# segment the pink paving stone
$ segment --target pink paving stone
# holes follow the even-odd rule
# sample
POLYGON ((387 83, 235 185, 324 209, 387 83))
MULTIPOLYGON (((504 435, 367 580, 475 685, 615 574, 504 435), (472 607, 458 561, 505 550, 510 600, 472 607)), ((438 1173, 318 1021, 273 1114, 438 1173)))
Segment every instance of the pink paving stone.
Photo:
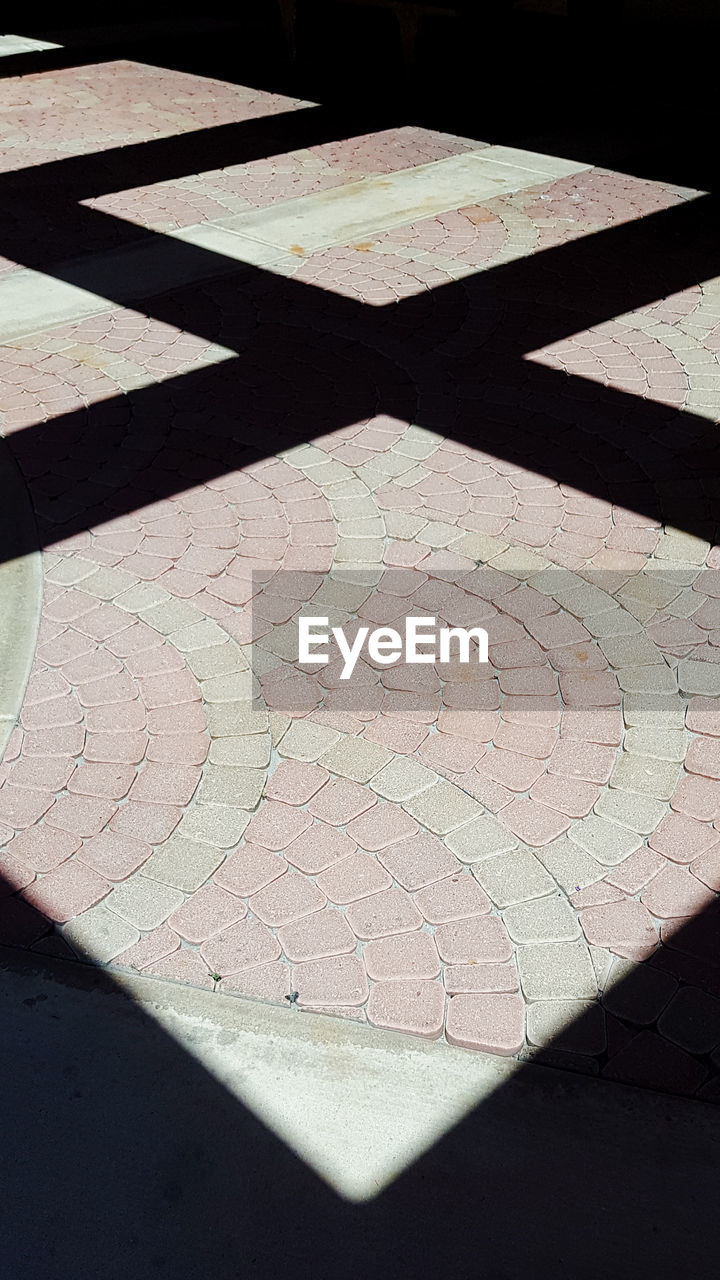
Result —
POLYGON ((445 733, 436 733, 426 738, 417 752, 418 759, 428 767, 444 773, 458 773, 463 774, 474 767, 485 753, 484 745, 476 742, 451 736, 445 733))
POLYGON ((147 708, 151 709, 179 705, 200 700, 200 692, 196 681, 188 671, 183 671, 149 677, 139 681, 141 696, 147 708))
POLYGON ((94 837, 84 842, 78 854, 77 859, 111 881, 121 881, 125 879, 141 866, 151 855, 152 849, 149 844, 129 837, 116 834, 108 830, 104 830, 94 837))
POLYGON ((372 722, 364 730, 363 737, 396 753, 403 754, 410 754, 416 750, 427 736, 428 730, 425 726, 415 724, 383 713, 372 722))
POLYGON ((359 901, 389 888, 392 882, 391 878, 375 859, 363 853, 356 852, 325 871, 317 877, 317 884, 332 902, 342 905, 359 901))
POLYGON ((287 805, 304 805, 321 788, 330 776, 326 770, 315 764, 291 760, 283 760, 266 783, 265 794, 271 800, 280 801, 287 805))
POLYGON ((446 1036, 449 1044, 510 1057, 521 1050, 524 1040, 524 1004, 520 995, 491 993, 487 994, 459 994, 452 997, 449 1002, 446 1021, 446 1036))
POLYGON ((327 783, 311 800, 308 805, 308 810, 313 816, 333 825, 345 825, 376 804, 378 798, 371 792, 353 781, 342 779, 335 779, 327 783))
POLYGON ((133 622, 132 618, 121 610, 110 604, 102 603, 91 611, 85 613, 75 621, 75 629, 80 632, 99 642, 103 642, 131 626, 133 622))
POLYGON ((91 869, 73 861, 67 861, 35 882, 24 894, 25 900, 49 919, 59 923, 69 920, 101 901, 111 889, 110 883, 91 869))
POLYGON ((387 870, 398 882, 402 887, 411 892, 441 880, 448 876, 462 871, 462 865, 452 852, 437 838, 427 833, 421 833, 382 851, 379 859, 387 870))
POLYGON ((436 929, 434 937, 441 958, 449 964, 478 965, 501 964, 512 957, 512 948, 506 931, 500 919, 494 916, 482 916, 448 923, 436 929))
POLYGON ((604 905, 610 903, 620 903, 626 900, 626 895, 618 888, 610 884, 608 880, 604 880, 575 892, 570 895, 570 902, 577 910, 604 905))
POLYGON ((304 1006, 358 1006, 364 1004, 368 994, 368 985, 364 965, 358 957, 350 955, 340 955, 305 962, 295 965, 292 971, 292 986, 298 993, 299 1003, 304 1006))
POLYGON ((26 689, 24 701, 25 705, 32 705, 66 695, 70 692, 70 683, 61 673, 54 671, 38 671, 31 676, 26 689))
POLYGON ((143 650, 138 654, 130 655, 125 659, 125 664, 132 677, 139 678, 146 678, 168 672, 181 671, 184 667, 184 660, 180 653, 169 644, 155 648, 143 650))
POLYGON ((86 726, 89 733, 116 733, 139 732, 145 728, 146 720, 145 706, 138 699, 117 705, 89 709, 86 715, 86 726))
POLYGON ((0 787, 0 819, 10 827, 20 829, 31 827, 49 810, 55 797, 51 794, 10 785, 6 783, 0 787))
POLYGON ((562 739, 556 743, 548 763, 548 773, 570 778, 576 778, 589 783, 603 784, 608 781, 616 760, 615 749, 590 742, 581 743, 562 739))
POLYGON ((150 736, 147 749, 147 760, 157 763, 202 764, 207 757, 210 744, 210 737, 203 732, 193 734, 167 734, 150 736))
POLYGON ((23 736, 23 756, 29 757, 76 756, 83 750, 85 739, 85 731, 81 724, 25 732, 23 736))
POLYGON ((284 859, 264 848, 249 844, 244 844, 227 859, 215 874, 214 880, 217 885, 240 897, 247 897, 258 892, 288 871, 288 864, 284 859))
POLYGON ((671 806, 675 811, 694 818, 702 822, 711 822, 720 817, 720 782, 695 775, 689 775, 682 779, 670 801, 671 806))
POLYGON ((641 903, 628 899, 623 902, 609 904, 588 909, 581 912, 580 921, 587 940, 592 944, 606 948, 621 956, 636 960, 645 960, 659 943, 659 936, 648 911, 641 903))
POLYGON ((66 832, 54 830, 44 825, 35 825, 19 833, 7 845, 8 851, 15 857, 26 863, 33 871, 43 873, 53 870, 79 849, 82 844, 78 838, 66 832))
POLYGON ((593 784, 579 779, 546 774, 538 780, 530 790, 530 798, 573 818, 585 817, 599 798, 600 788, 593 784))
POLYGON ((73 794, 103 797, 109 799, 120 799, 127 794, 136 776, 136 771, 133 767, 107 763, 81 763, 75 769, 67 784, 68 791, 73 794))
POLYGON ((558 676, 547 667, 532 666, 523 668, 500 671, 497 679, 501 690, 505 695, 538 697, 555 695, 558 685, 558 676))
POLYGON ((720 843, 715 847, 694 860, 691 865, 691 873, 705 885, 716 893, 720 893, 720 843))
POLYGON ((717 698, 702 696, 697 696, 690 699, 686 715, 686 724, 688 729, 695 733, 706 734, 712 737, 720 737, 720 706, 717 698))
POLYGON ((348 835, 324 823, 317 821, 284 850, 284 855, 290 863, 299 870, 308 874, 315 875, 327 869, 356 851, 357 845, 348 835))
POLYGON ((143 732, 136 733, 114 733, 89 735, 83 753, 87 761, 102 763, 137 764, 142 760, 146 752, 147 737, 143 732))
POLYGON ((518 976, 512 964, 465 964, 447 967, 444 972, 444 982, 448 995, 467 994, 511 993, 519 990, 518 976))
POLYGON ((88 837, 96 835, 105 827, 116 812, 116 805, 102 798, 77 795, 63 795, 56 800, 45 816, 46 825, 62 830, 81 837, 88 837))
POLYGON ((544 772, 545 765, 531 756, 521 754, 498 748, 488 753, 478 768, 478 772, 514 792, 526 792, 544 772))
POLYGON ((162 924, 116 957, 113 963, 119 965, 142 970, 147 966, 169 955, 179 949, 180 942, 178 937, 166 924, 162 924))
POLYGON ((113 675, 100 679, 94 679, 88 684, 78 685, 78 696, 82 705, 86 707, 95 707, 108 706, 133 700, 137 695, 137 689, 134 682, 129 675, 121 671, 113 675))
POLYGON ((615 675, 610 671, 598 672, 565 672, 560 677, 560 689, 565 703, 585 707, 604 707, 617 705, 620 701, 620 693, 615 675))
POLYGON ((76 661, 80 656, 89 654, 93 649, 93 644, 88 638, 68 629, 52 640, 41 645, 37 654, 38 659, 53 667, 76 661))
POLYGON ((569 614, 561 612, 529 618, 526 623, 528 631, 540 644, 545 650, 591 641, 592 637, 583 625, 569 614))
POLYGON ((293 962, 301 962, 335 955, 353 953, 357 944, 357 939, 347 923, 343 914, 338 911, 327 908, 283 926, 277 934, 286 957, 293 962))
POLYGON ((43 611, 44 615, 54 620, 62 622, 71 622, 96 608, 96 599, 76 590, 70 589, 51 601, 44 604, 43 611))
POLYGON ((678 863, 689 863, 720 842, 720 835, 713 827, 685 814, 679 813, 670 813, 664 817, 649 838, 650 847, 672 861, 678 863))
POLYGON ((596 708, 592 710, 566 707, 563 711, 561 725, 561 738, 566 738, 575 742, 604 744, 614 746, 619 745, 622 740, 623 728, 622 715, 619 709, 596 708))
POLYGON ((650 848, 640 848, 612 870, 606 878, 608 883, 628 894, 633 895, 637 893, 648 884, 653 877, 661 871, 666 864, 664 858, 650 848))
POLYGON ((442 1033, 445 1009, 445 991, 439 983, 417 979, 378 982, 371 990, 367 1008, 368 1019, 372 1025, 431 1039, 437 1039, 442 1033))
POLYGON ((180 734, 203 732, 207 727, 204 711, 200 703, 186 703, 181 705, 156 708, 147 712, 147 728, 150 734, 180 734))
POLYGON ((720 779, 720 739, 696 738, 691 741, 684 763, 687 771, 694 774, 698 774, 710 779, 720 779))
POLYGON ((502 819, 504 824, 525 843, 535 847, 542 847, 566 832, 571 824, 570 818, 553 809, 532 799, 523 797, 514 800, 502 809, 502 819))
POLYGON ((252 896, 249 905, 254 914, 265 924, 277 928, 308 915, 321 909, 327 902, 326 896, 318 886, 299 873, 290 870, 281 877, 274 881, 252 896))
POLYGON ((504 699, 502 710, 502 717, 505 722, 513 724, 549 728, 556 726, 560 723, 562 708, 555 697, 509 696, 504 699))
POLYGON ((23 707, 21 714, 21 719, 23 727, 28 730, 52 728, 75 725, 82 722, 82 712, 79 702, 73 693, 67 696, 31 706, 23 707))
POLYGON ((179 822, 182 815, 182 809, 166 805, 147 804, 128 801, 119 807, 110 824, 110 829, 120 834, 124 834, 154 844, 159 843, 167 839, 179 822))
POLYGON ((198 767, 148 762, 138 774, 130 791, 130 800, 151 803, 162 803, 182 806, 189 802, 200 780, 201 772, 198 767))
POLYGON ((414 902, 429 924, 437 925, 490 913, 491 903, 476 881, 469 874, 461 873, 424 888, 415 894, 414 902))
POLYGON ((279 944, 268 928, 258 920, 249 917, 215 935, 203 943, 200 949, 200 954, 213 972, 219 973, 223 977, 273 961, 280 957, 281 951, 279 944))
POLYGON ((509 752, 529 756, 539 760, 546 759, 551 753, 557 741, 557 735, 555 730, 502 723, 495 734, 494 739, 495 747, 509 752))
POLYGON ((215 884, 209 884, 204 886, 192 894, 168 919, 168 923, 172 930, 189 943, 200 943, 247 916, 247 908, 239 898, 225 891, 215 884))
POLYGON ((434 979, 440 974, 440 962, 435 943, 431 935, 422 931, 378 939, 367 943, 364 949, 364 960, 368 975, 373 980, 382 981, 398 979, 434 979))
POLYGON ((277 852, 284 849, 312 825, 312 819, 308 813, 278 801, 266 800, 248 824, 245 835, 248 841, 277 852))
POLYGON ((709 890, 686 869, 673 865, 669 865, 655 877, 641 895, 641 901, 652 915, 663 920, 693 916, 704 910, 714 898, 709 890))
POLYGON ((405 841, 419 831, 418 823, 397 806, 390 803, 383 803, 376 806, 350 823, 347 828, 347 834, 363 849, 374 852, 385 849, 399 841, 405 841))
POLYGON ((14 786, 25 787, 36 790, 56 792, 64 788, 74 768, 74 761, 57 757, 43 758, 26 758, 22 757, 9 768, 7 775, 8 782, 14 786))
POLYGON ((423 917, 407 893, 400 888, 392 887, 353 903, 348 908, 346 914, 348 922, 355 933, 362 941, 412 931, 420 928, 423 923, 423 917))
POLYGON ((211 989, 214 987, 214 981, 199 953, 188 949, 180 949, 162 958, 152 961, 144 967, 143 971, 165 979, 211 989))
POLYGON ((5 897, 17 891, 26 889, 35 880, 35 874, 26 863, 21 862, 9 853, 0 852, 0 897, 5 897))
POLYGON ((250 998, 279 1002, 291 993, 291 969, 281 961, 274 961, 223 978, 219 988, 222 992, 234 994, 250 998))

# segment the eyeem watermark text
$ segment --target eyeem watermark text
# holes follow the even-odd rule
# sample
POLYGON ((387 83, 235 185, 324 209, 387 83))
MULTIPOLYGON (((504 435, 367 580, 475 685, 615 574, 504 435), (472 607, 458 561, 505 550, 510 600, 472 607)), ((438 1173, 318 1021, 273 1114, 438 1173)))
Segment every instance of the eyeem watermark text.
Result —
POLYGON ((300 663, 325 664, 329 662, 329 653, 321 651, 334 641, 345 662, 339 678, 345 680, 350 678, 365 645, 372 664, 391 665, 401 660, 410 664, 450 662, 453 657, 464 663, 488 663, 488 634, 484 628, 438 627, 436 617, 406 617, 404 636, 396 629, 385 627, 371 629, 365 626, 358 629, 350 642, 341 627, 328 628, 329 617, 302 617, 298 619, 299 631, 298 656, 300 663), (473 639, 477 646, 474 652, 471 647, 473 639))

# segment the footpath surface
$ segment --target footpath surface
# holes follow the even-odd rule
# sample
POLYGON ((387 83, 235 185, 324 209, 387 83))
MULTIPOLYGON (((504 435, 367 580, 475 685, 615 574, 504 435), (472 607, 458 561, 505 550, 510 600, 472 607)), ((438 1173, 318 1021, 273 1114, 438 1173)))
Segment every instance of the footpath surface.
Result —
POLYGON ((720 977, 715 943, 720 872, 720 536, 717 525, 720 316, 720 255, 707 234, 708 196, 560 159, 407 126, 360 137, 311 139, 314 105, 159 68, 119 62, 1 81, 0 412, 8 503, 2 547, 14 594, 3 621, 0 939, 8 945, 270 1003, 336 1015, 384 1029, 714 1100, 719 1095, 720 977), (297 663, 297 617, 302 613, 345 626, 399 626, 409 614, 488 629, 490 663, 472 681, 457 662, 395 670, 363 659, 347 688, 338 667, 297 663), (45 574, 27 531, 31 504, 45 574))

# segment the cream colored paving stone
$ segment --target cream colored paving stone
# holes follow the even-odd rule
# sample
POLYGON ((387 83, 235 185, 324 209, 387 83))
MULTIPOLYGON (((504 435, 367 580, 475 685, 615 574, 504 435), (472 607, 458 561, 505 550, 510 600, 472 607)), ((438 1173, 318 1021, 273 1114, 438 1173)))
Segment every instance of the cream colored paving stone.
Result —
POLYGON ((607 867, 602 865, 576 843, 565 835, 549 844, 534 851, 536 856, 564 892, 570 894, 598 882, 607 872, 607 867))
POLYGON ((661 535, 654 553, 655 557, 672 561, 689 562, 698 566, 703 565, 710 549, 710 543, 679 530, 666 526, 665 530, 661 535))
POLYGON ((661 694, 638 693, 636 694, 627 694, 623 700, 623 717, 628 728, 650 728, 665 731, 680 731, 684 729, 685 715, 685 707, 682 701, 677 695, 673 697, 661 694))
POLYGON ((214 677, 223 677, 239 672, 248 670, 248 661, 238 645, 231 641, 223 645, 215 645, 209 648, 187 652, 184 657, 187 665, 198 680, 204 681, 214 677))
POLYGON ((657 760, 653 758, 625 753, 615 766, 609 781, 610 788, 652 797, 658 800, 669 800, 677 785, 682 772, 680 766, 674 762, 657 760))
POLYGON ((462 537, 462 531, 455 526, 438 521, 429 521, 416 537, 417 542, 435 548, 444 548, 462 537))
POLYGON ((528 1001, 582 1000, 596 999, 598 992, 597 979, 587 945, 583 941, 533 944, 519 947, 517 953, 517 962, 522 991, 528 1001))
POLYGON ((285 624, 275 626, 253 646, 254 656, 253 667, 258 674, 264 674, 260 669, 260 656, 263 651, 267 651, 283 661, 291 664, 298 660, 298 630, 297 623, 294 619, 285 624))
POLYGON ((269 764, 271 753, 271 741, 269 735, 254 734, 214 739, 211 745, 208 758, 213 764, 246 766, 252 768, 263 768, 269 764))
POLYGON ((609 637, 604 637, 599 640, 599 647, 612 666, 619 667, 664 666, 664 658, 654 643, 640 630, 638 634, 609 637))
POLYGON ((607 982, 612 968, 614 958, 611 953, 602 948, 590 945, 589 949, 597 980, 600 993, 604 991, 607 982))
POLYGON ((699 661, 688 658, 680 660, 677 667, 678 682, 681 690, 684 694, 691 695, 720 696, 720 663, 699 661))
POLYGON ((221 646, 228 643, 228 634, 213 619, 205 618, 168 634, 168 639, 180 652, 187 653, 197 650, 205 650, 214 646, 221 646))
POLYGON ((193 840, 175 833, 162 845, 156 847, 149 859, 143 864, 143 874, 152 879, 191 894, 202 886, 217 869, 225 858, 224 851, 209 844, 193 840))
POLYGON ((642 624, 626 610, 618 608, 614 611, 605 611, 583 616, 583 624, 593 637, 599 640, 615 637, 638 636, 645 633, 642 624))
POLYGON ((555 895, 512 906, 503 912, 503 922, 512 941, 521 944, 572 941, 581 937, 581 929, 575 912, 566 899, 555 895))
POLYGON ((520 547, 509 547, 491 559, 490 566, 524 580, 533 574, 547 567, 549 563, 546 559, 535 553, 520 547))
POLYGON ((309 614, 311 610, 321 607, 328 610, 336 610, 348 617, 356 612, 368 598, 371 592, 367 586, 337 579, 332 573, 324 581, 317 592, 313 596, 311 602, 302 610, 303 614, 309 614))
POLYGON ((502 853, 506 853, 517 848, 520 841, 491 814, 483 814, 465 825, 448 834, 445 840, 446 844, 462 862, 470 864, 502 853))
POLYGON ((232 737, 233 736, 266 733, 268 726, 268 711, 263 701, 258 699, 254 702, 234 702, 210 705, 204 708, 209 733, 212 738, 232 737))
POLYGON ((385 536, 385 527, 384 522, 378 515, 348 519, 340 519, 337 523, 337 529, 339 540, 350 539, 373 539, 385 536))
POLYGON ((294 721, 283 736, 278 747, 281 756, 308 762, 316 762, 320 756, 341 739, 341 733, 326 726, 309 721, 294 721))
POLYGON ((673 671, 664 662, 663 665, 627 667, 616 670, 615 674, 619 685, 623 692, 634 693, 645 692, 649 693, 672 694, 677 691, 677 679, 673 671))
POLYGON ((396 485, 402 488, 413 488, 431 475, 431 472, 424 468, 420 464, 416 464, 408 471, 395 475, 393 478, 396 485))
POLYGON ((45 569, 45 576, 48 581, 60 586, 73 586, 87 579, 100 571, 99 564, 76 557, 61 558, 52 566, 45 569))
POLYGON ((606 1039, 603 1011, 596 1003, 582 1000, 551 1000, 532 1003, 527 1009, 527 1042, 537 1047, 550 1047, 596 1056, 605 1049, 606 1039))
POLYGON ((211 764, 207 765, 195 796, 195 801, 201 804, 218 805, 226 805, 244 809, 254 809, 260 800, 265 782, 265 772, 258 769, 211 764))
POLYGON ((291 724, 291 718, 279 712, 274 711, 269 713, 269 723, 272 746, 277 747, 291 724))
POLYGON ((632 728, 626 731, 624 743, 625 749, 632 754, 646 756, 661 760, 680 762, 684 760, 689 739, 685 733, 678 731, 665 731, 658 729, 632 728))
POLYGON ((381 562, 384 548, 384 542, 378 538, 359 538, 355 537, 349 538, 339 537, 335 549, 335 564, 343 563, 348 564, 372 562, 381 562))
POLYGON ((655 574, 638 574, 622 587, 618 593, 618 600, 629 608, 636 603, 658 610, 663 608, 680 593, 678 585, 655 574))
POLYGON ((140 939, 139 930, 108 908, 102 903, 77 916, 62 927, 62 936, 81 956, 88 955, 95 963, 106 964, 140 939))
POLYGON ((251 646, 241 647, 248 667, 258 679, 268 672, 284 665, 280 657, 261 648, 262 640, 251 646))
POLYGON ((406 432, 404 436, 391 447, 391 452, 421 462, 437 452, 437 443, 412 437, 406 432))
POLYGON ((507 907, 556 893, 557 886, 552 877, 530 849, 526 847, 521 847, 509 853, 502 854, 473 865, 472 873, 495 905, 502 911, 507 907))
POLYGON ((336 743, 318 758, 318 763, 332 772, 342 777, 348 778, 359 783, 367 783, 394 757, 392 752, 362 738, 346 737, 336 743))
POLYGON ((140 615, 147 609, 170 603, 174 598, 167 591, 156 583, 147 582, 140 582, 114 599, 113 603, 117 606, 128 612, 140 615))
POLYGON ((399 804, 427 790, 437 782, 437 774, 412 760, 402 757, 396 757, 370 781, 370 788, 384 798, 399 804))
POLYGON ((595 585, 577 577, 574 583, 562 586, 551 594, 559 605, 577 618, 582 620, 586 617, 618 610, 619 606, 615 599, 595 585))
POLYGON ((384 517, 387 535, 398 540, 412 540, 428 522, 425 518, 407 514, 401 511, 385 511, 384 517))
POLYGON ((643 845, 642 837, 637 833, 594 813, 575 825, 570 831, 568 838, 604 867, 618 865, 643 845))
POLYGON ((246 811, 229 807, 193 803, 185 813, 176 830, 176 835, 219 847, 225 850, 233 848, 238 844, 250 820, 251 814, 246 811))
POLYGON ((629 792, 615 790, 602 793, 594 808, 594 812, 641 835, 649 835, 659 823, 667 811, 667 805, 653 797, 629 792))
POLYGON ((369 493, 367 497, 359 496, 338 496, 330 499, 329 503, 334 518, 338 521, 346 521, 363 520, 371 518, 383 520, 378 514, 377 506, 369 493))
POLYGON ((144 876, 138 872, 115 887, 105 900, 105 906, 131 925, 142 931, 153 929, 164 923, 172 912, 178 908, 185 899, 183 893, 176 889, 144 876))
POLYGON ((261 696, 261 687, 257 679, 249 669, 226 676, 211 677, 207 680, 201 681, 200 685, 203 701, 208 703, 221 704, 239 702, 251 703, 261 696))
POLYGON ((137 578, 127 571, 117 568, 102 567, 97 572, 83 581, 80 587, 82 591, 107 601, 113 600, 118 596, 131 589, 137 585, 137 578))
POLYGON ((408 813, 436 835, 445 835, 486 811, 482 806, 459 788, 444 779, 439 779, 434 786, 404 801, 402 806, 408 813))
POLYGON ((133 610, 145 622, 163 635, 167 636, 181 628, 200 621, 202 616, 196 608, 183 600, 172 598, 170 601, 133 610))
POLYGON ((459 554, 464 555, 479 562, 489 562, 508 549, 508 544, 499 539, 492 536, 474 532, 465 533, 453 546, 453 550, 459 554))

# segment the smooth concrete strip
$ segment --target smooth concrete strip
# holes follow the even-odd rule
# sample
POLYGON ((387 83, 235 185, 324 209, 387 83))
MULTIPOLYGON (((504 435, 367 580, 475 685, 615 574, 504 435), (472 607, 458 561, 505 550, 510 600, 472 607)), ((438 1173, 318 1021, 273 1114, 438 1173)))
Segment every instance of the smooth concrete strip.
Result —
POLYGON ((0 614, 0 760, 19 715, 35 652, 42 605, 42 563, 29 496, 24 481, 4 440, 0 438, 0 614), (8 559, 6 549, 12 547, 12 558, 8 559), (25 549, 23 554, 17 554, 19 548, 25 549))
POLYGON ((487 148, 386 175, 375 175, 350 184, 287 201, 270 208, 243 213, 219 221, 218 225, 288 252, 313 252, 327 247, 363 239, 389 229, 497 197, 587 169, 591 166, 541 155, 538 166, 532 163, 532 154, 503 147, 487 148))
POLYGON ((124 305, 237 270, 238 263, 290 275, 288 264, 295 266, 298 254, 366 238, 379 232, 581 171, 590 166, 538 155, 505 147, 488 148, 387 175, 381 175, 209 223, 146 237, 145 241, 104 254, 91 255, 53 265, 51 275, 32 269, 15 270, 0 280, 0 343, 103 312, 109 304, 124 305))
POLYGON ((0 35, 0 57, 58 48, 63 46, 53 42, 10 34, 0 35))

